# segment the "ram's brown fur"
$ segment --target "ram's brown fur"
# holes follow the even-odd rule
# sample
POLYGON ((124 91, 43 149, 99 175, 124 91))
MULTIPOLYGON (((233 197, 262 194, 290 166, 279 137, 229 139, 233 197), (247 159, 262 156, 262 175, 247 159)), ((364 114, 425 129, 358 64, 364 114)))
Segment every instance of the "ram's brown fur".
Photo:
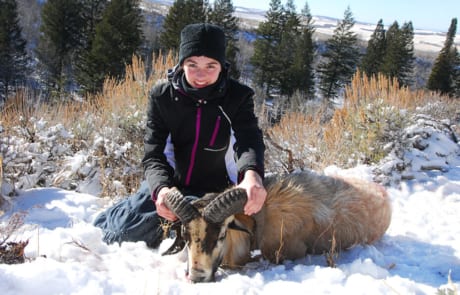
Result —
POLYGON ((256 217, 257 224, 264 227, 257 229, 257 237, 258 245, 264 256, 272 261, 286 258, 291 259, 302 257, 309 253, 321 253, 331 250, 333 237, 339 249, 349 248, 357 244, 368 244, 372 243, 384 234, 390 223, 391 213, 390 203, 386 192, 376 184, 357 179, 343 179, 311 174, 309 178, 302 179, 294 175, 283 179, 273 179, 265 184, 268 192, 266 204, 260 215, 256 217), (275 253, 276 248, 281 250, 275 253))

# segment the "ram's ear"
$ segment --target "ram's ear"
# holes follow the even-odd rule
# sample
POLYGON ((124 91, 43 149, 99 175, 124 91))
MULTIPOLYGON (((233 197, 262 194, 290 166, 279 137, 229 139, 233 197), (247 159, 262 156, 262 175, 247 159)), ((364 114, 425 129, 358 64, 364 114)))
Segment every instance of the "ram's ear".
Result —
POLYGON ((252 218, 243 214, 236 214, 235 217, 228 227, 230 229, 241 231, 248 233, 249 235, 253 235, 254 231, 255 222, 252 218))

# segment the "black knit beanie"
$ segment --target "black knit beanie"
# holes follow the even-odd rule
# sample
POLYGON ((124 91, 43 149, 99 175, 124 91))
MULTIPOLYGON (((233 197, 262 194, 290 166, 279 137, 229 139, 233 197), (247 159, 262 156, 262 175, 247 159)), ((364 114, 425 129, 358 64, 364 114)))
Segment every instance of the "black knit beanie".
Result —
POLYGON ((217 60, 224 68, 225 62, 225 52, 226 46, 225 35, 222 29, 218 26, 207 23, 200 23, 196 24, 191 24, 186 26, 181 32, 181 40, 179 52, 179 64, 182 65, 185 59, 192 56, 205 56, 217 60))

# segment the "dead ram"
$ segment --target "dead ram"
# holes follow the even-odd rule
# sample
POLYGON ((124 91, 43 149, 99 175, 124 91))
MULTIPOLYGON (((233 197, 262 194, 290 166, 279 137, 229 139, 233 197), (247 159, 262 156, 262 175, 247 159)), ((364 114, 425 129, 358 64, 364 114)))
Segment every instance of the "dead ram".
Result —
POLYGON ((233 268, 243 266, 251 260, 251 250, 260 249, 262 256, 274 263, 301 258, 309 254, 321 254, 332 250, 347 249, 358 244, 370 244, 381 238, 390 224, 391 216, 390 200, 384 188, 375 183, 352 178, 331 177, 310 172, 304 172, 287 175, 267 177, 264 182, 268 195, 262 210, 253 216, 241 215, 247 196, 243 189, 233 188, 218 194, 207 194, 203 198, 190 202, 177 193, 168 194, 166 204, 179 218, 182 225, 174 243, 164 254, 175 254, 187 245, 188 249, 188 278, 193 282, 204 282, 213 281, 216 270, 220 266, 233 268))

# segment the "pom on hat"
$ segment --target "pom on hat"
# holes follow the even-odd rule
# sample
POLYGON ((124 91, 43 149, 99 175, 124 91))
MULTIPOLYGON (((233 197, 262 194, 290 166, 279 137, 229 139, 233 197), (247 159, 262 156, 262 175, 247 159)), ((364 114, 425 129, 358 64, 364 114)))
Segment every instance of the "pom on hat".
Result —
POLYGON ((181 41, 179 51, 179 64, 182 65, 185 59, 192 56, 205 56, 217 60, 223 67, 225 63, 225 52, 226 46, 225 35, 222 29, 218 26, 206 23, 200 23, 196 24, 191 24, 186 26, 181 32, 181 41))

